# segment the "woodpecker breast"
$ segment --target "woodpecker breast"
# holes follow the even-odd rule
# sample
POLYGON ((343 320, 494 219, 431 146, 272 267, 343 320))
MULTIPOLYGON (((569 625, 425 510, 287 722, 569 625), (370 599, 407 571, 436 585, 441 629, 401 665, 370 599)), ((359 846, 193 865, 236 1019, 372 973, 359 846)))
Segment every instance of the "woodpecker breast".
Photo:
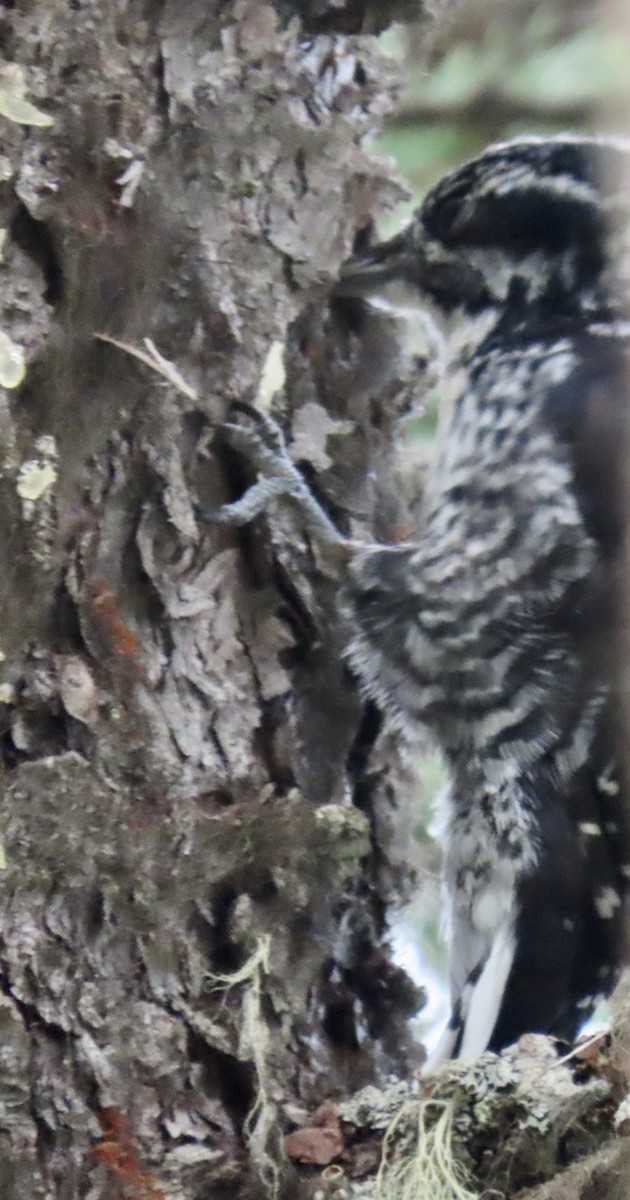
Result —
POLYGON ((625 144, 589 138, 525 139, 496 146, 445 179, 429 194, 409 229, 346 267, 339 290, 355 294, 384 294, 398 284, 439 323, 445 336, 447 385, 453 396, 452 422, 429 482, 422 528, 414 545, 365 549, 355 559, 346 596, 356 632, 349 656, 366 690, 401 728, 432 728, 451 772, 445 839, 445 885, 450 913, 452 1015, 439 1053, 472 1055, 504 1046, 526 1031, 546 1032, 569 1041, 615 980, 621 953, 624 897, 630 873, 630 834, 621 761, 616 676, 620 649, 621 573, 627 494, 629 316, 621 266, 629 215, 619 180, 630 177, 630 155, 625 144))

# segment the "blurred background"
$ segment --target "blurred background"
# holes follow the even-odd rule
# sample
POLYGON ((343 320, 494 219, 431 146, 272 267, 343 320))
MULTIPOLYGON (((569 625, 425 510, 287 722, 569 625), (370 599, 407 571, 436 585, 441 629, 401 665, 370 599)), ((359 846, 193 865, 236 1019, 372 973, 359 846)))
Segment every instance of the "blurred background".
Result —
POLYGON ((390 219, 395 223, 411 212, 428 188, 452 167, 477 154, 490 142, 528 133, 550 134, 561 131, 592 131, 615 127, 615 112, 623 113, 630 99, 630 45, 624 33, 623 9, 630 19, 629 2, 606 5, 584 0, 461 0, 457 14, 433 46, 429 60, 422 58, 419 33, 411 26, 397 26, 380 39, 387 51, 402 62, 404 84, 397 108, 377 146, 381 152, 392 155, 414 191, 413 199, 390 219))
MULTIPOLYGON (((544 0, 461 0, 457 14, 434 44, 429 59, 414 26, 397 26, 381 36, 382 45, 402 65, 403 83, 398 104, 375 148, 394 158, 413 195, 381 221, 378 234, 386 238, 404 225, 428 189, 449 170, 475 155, 491 142, 529 133, 612 131, 630 135, 630 0, 544 0)), ((429 752, 419 760, 418 820, 415 830, 415 855, 419 886, 413 902, 396 916, 392 931, 396 957, 414 979, 428 988, 428 1004, 417 1019, 418 1035, 431 1046, 448 1014, 447 951, 441 926, 440 855, 435 836, 435 797, 445 785, 445 774, 439 758, 429 752)), ((440 395, 429 395, 425 413, 410 422, 407 433, 420 462, 432 454, 440 395)), ((595 1026, 606 1019, 606 1010, 596 1013, 595 1026)))

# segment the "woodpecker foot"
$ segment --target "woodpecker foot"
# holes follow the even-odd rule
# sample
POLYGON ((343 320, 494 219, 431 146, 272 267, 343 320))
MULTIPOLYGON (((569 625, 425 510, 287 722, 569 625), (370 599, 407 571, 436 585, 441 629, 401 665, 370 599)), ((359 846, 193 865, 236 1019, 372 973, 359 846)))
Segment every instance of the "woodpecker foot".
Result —
POLYGON ((270 501, 277 498, 285 498, 298 510, 303 530, 323 549, 333 547, 342 550, 346 547, 350 550, 350 544, 340 533, 310 491, 307 484, 289 454, 281 428, 273 418, 245 402, 238 401, 231 406, 231 419, 220 427, 221 438, 245 457, 261 477, 240 499, 213 512, 199 514, 207 519, 237 526, 245 525, 266 511, 270 501))

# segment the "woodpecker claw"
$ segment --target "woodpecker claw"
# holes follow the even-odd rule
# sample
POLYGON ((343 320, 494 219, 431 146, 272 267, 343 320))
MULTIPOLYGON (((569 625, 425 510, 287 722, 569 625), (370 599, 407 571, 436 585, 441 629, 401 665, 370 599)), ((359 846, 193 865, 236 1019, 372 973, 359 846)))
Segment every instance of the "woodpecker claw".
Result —
MULTIPOLYGON (((267 449, 280 455, 287 454, 287 448, 284 435, 277 421, 268 414, 263 412, 248 402, 236 400, 231 404, 231 412, 249 418, 255 428, 251 432, 267 449)), ((249 428, 229 421, 222 428, 232 430, 249 428)))
POLYGON ((238 526, 246 524, 266 511, 270 500, 281 498, 290 501, 299 512, 305 531, 322 547, 345 547, 347 543, 310 491, 309 487, 290 456, 282 430, 274 419, 246 402, 236 400, 231 409, 233 415, 246 417, 250 423, 245 425, 237 421, 228 421, 220 427, 220 436, 233 448, 244 456, 261 477, 240 499, 214 512, 209 519, 238 526))

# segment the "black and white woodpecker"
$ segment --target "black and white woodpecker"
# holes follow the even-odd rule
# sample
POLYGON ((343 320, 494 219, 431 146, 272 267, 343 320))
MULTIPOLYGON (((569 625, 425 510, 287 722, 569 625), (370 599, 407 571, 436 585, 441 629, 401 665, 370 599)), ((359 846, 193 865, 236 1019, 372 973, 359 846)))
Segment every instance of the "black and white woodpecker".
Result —
POLYGON ((276 426, 253 414, 230 425, 229 435, 265 476, 227 515, 245 522, 273 495, 290 495, 310 531, 322 541, 346 546, 342 599, 355 631, 347 655, 365 691, 388 718, 411 734, 421 728, 432 730, 448 766, 450 781, 444 826, 444 883, 449 913, 451 1016, 434 1059, 499 1050, 526 1032, 544 1032, 570 1042, 617 977, 624 938, 624 900, 630 879, 630 840, 617 677, 623 624, 623 551, 630 482, 628 471, 630 315, 628 310, 629 212, 621 181, 630 179, 630 147, 621 141, 569 136, 496 144, 437 184, 404 232, 345 265, 339 293, 383 297, 428 312, 442 338, 444 386, 453 409, 448 432, 429 478, 422 524, 415 542, 389 546, 344 544, 291 462, 276 426))

